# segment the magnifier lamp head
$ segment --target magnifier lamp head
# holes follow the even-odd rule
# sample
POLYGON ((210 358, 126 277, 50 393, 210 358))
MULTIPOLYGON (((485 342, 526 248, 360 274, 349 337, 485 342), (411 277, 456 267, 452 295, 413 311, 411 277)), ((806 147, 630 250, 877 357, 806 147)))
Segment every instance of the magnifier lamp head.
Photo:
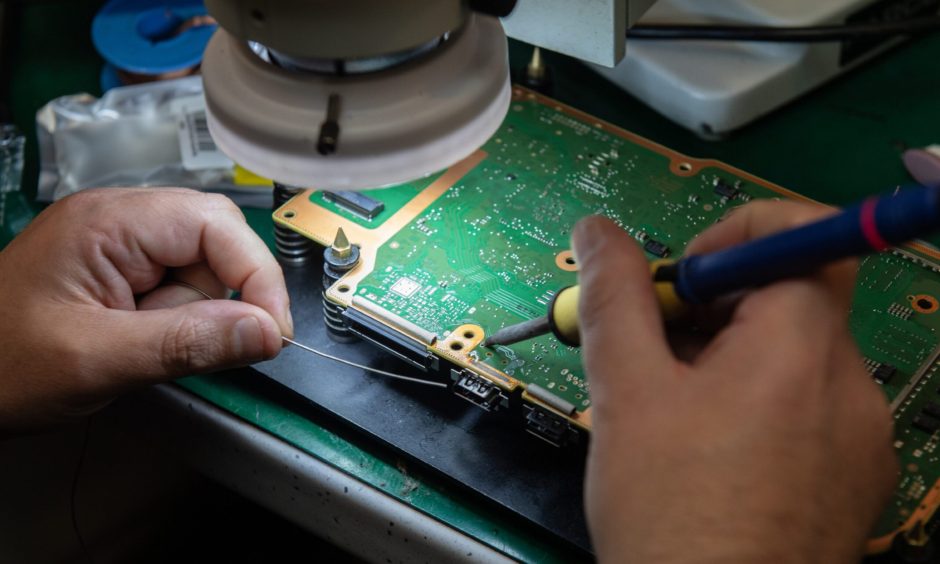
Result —
POLYGON ((401 51, 379 55, 337 59, 286 53, 227 31, 225 18, 205 51, 202 68, 210 132, 219 148, 242 167, 282 184, 326 190, 358 190, 397 184, 437 172, 468 156, 489 139, 503 121, 511 99, 506 39, 498 18, 466 11, 461 26, 401 51))

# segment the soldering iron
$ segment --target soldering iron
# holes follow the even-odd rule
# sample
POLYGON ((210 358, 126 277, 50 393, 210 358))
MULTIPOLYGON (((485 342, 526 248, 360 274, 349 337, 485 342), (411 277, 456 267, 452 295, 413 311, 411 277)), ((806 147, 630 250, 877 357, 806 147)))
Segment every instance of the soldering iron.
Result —
MULTIPOLYGON (((884 196, 872 197, 821 220, 708 254, 687 256, 676 261, 663 259, 651 263, 655 292, 665 319, 679 317, 689 305, 706 304, 721 296, 785 279, 809 274, 829 263, 845 258, 879 252, 940 229, 940 188, 915 187, 884 196)), ((483 342, 483 346, 508 345, 551 333, 568 346, 579 346, 581 341, 578 315, 579 285, 560 290, 549 305, 548 315, 499 330, 483 342)))

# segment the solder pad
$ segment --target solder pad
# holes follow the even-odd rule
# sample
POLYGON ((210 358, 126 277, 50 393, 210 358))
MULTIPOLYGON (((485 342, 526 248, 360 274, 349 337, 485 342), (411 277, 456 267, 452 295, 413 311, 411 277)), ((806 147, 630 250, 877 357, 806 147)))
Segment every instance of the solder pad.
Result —
MULTIPOLYGON (((576 282, 577 271, 568 242, 575 221, 591 213, 609 216, 640 243, 659 242, 673 256, 680 256, 690 238, 721 218, 730 208, 756 198, 806 198, 717 161, 692 159, 517 86, 506 122, 485 146, 447 171, 412 183, 366 194, 385 203, 385 209, 372 220, 356 216, 308 190, 275 211, 274 220, 326 246, 341 226, 362 252, 362 262, 328 291, 328 299, 393 329, 405 339, 442 360, 438 372, 472 376, 497 391, 500 400, 480 406, 518 408, 535 432, 551 439, 560 439, 558 421, 574 429, 591 430, 590 396, 577 349, 561 345, 552 335, 492 351, 478 346, 487 332, 543 314, 555 290, 576 282)), ((914 245, 866 258, 860 267, 850 326, 872 375, 891 378, 880 384, 892 405, 896 422, 896 449, 901 461, 901 480, 890 505, 872 533, 871 552, 887 550, 896 531, 932 520, 940 501, 940 433, 914 426, 940 397, 936 373, 940 364, 940 314, 936 313, 940 287, 939 252, 925 245, 914 245)))

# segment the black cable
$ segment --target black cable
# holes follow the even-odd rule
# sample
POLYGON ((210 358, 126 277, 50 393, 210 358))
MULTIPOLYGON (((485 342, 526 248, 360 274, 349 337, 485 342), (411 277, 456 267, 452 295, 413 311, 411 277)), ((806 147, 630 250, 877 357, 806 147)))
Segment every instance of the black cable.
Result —
POLYGON ((802 43, 823 42, 836 42, 855 39, 917 35, 940 30, 940 15, 889 22, 861 23, 800 27, 692 24, 645 24, 635 26, 627 31, 627 37, 632 40, 709 40, 802 43))
POLYGON ((85 422, 79 455, 74 472, 70 492, 70 515, 72 527, 78 541, 84 557, 89 564, 94 564, 94 560, 81 532, 78 525, 76 502, 78 484, 87 450, 91 422, 92 416, 88 416, 85 422))

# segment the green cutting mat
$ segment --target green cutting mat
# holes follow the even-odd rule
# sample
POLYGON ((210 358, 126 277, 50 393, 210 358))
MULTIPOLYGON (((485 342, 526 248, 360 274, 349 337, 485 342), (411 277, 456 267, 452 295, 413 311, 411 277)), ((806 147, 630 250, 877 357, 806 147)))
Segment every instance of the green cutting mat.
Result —
MULTIPOLYGON (((643 246, 653 241, 665 246, 670 256, 680 256, 691 237, 718 221, 730 208, 756 198, 785 198, 787 193, 718 163, 682 159, 545 100, 530 99, 518 92, 504 124, 484 148, 488 156, 381 247, 373 271, 357 284, 357 295, 443 338, 462 324, 477 324, 490 334, 503 326, 542 315, 555 290, 576 282, 576 273, 561 268, 556 257, 569 249, 569 235, 576 221, 589 214, 608 215, 643 246)), ((895 372, 883 385, 888 398, 896 403, 898 448, 904 474, 894 501, 872 536, 878 538, 895 530, 913 515, 940 475, 936 455, 937 434, 912 427, 912 419, 938 396, 934 376, 938 354, 940 319, 934 296, 940 296, 940 276, 927 248, 871 256, 862 263, 850 325, 872 373, 895 372)), ((494 349, 476 348, 470 356, 527 384, 538 384, 584 411, 590 406, 589 389, 582 369, 579 349, 564 346, 550 335, 527 342, 494 349)), ((414 196, 413 185, 371 194, 381 200, 400 201, 403 195, 414 196)))

